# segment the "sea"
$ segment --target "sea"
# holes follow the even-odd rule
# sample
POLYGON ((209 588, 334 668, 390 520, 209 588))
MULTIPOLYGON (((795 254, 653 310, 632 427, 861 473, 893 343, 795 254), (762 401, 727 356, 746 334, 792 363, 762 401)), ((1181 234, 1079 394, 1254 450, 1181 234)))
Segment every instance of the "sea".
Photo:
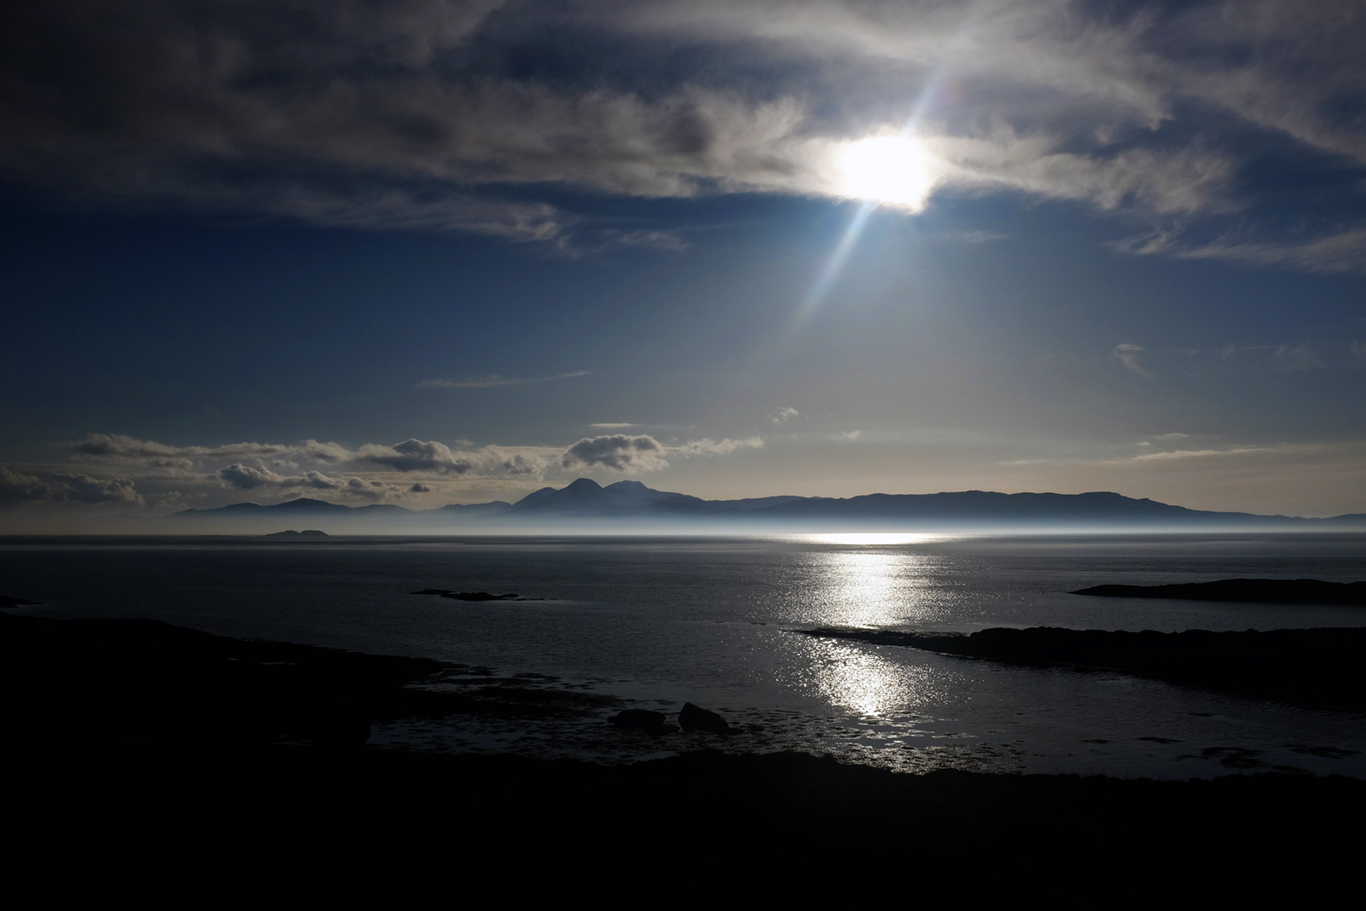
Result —
POLYGON ((878 533, 735 537, 334 537, 306 543, 267 543, 251 538, 0 539, 0 594, 42 602, 11 611, 49 617, 146 617, 217 634, 436 659, 479 668, 527 686, 616 697, 617 703, 567 718, 509 720, 457 717, 374 726, 374 748, 506 753, 624 763, 702 748, 742 751, 798 750, 908 772, 952 768, 1004 773, 1067 773, 1176 779, 1279 770, 1366 777, 1366 715, 1221 694, 1120 674, 1020 667, 905 648, 805 636, 795 632, 822 626, 968 633, 990 627, 1182 631, 1366 626, 1366 608, 1100 598, 1070 592, 1105 583, 1150 585, 1234 578, 1311 578, 1340 582, 1366 580, 1366 534, 948 535, 878 533), (676 712, 686 701, 717 712, 739 731, 730 737, 682 732, 658 736, 616 731, 606 720, 623 706, 676 712), (520 599, 472 603, 413 593, 426 589, 515 593, 520 599))

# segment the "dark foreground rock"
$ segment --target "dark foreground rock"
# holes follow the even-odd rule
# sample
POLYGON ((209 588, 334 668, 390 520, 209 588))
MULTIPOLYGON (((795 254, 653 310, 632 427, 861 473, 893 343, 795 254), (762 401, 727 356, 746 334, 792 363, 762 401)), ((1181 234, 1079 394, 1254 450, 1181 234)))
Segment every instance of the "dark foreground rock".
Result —
POLYGON ((638 709, 626 709, 611 718, 610 721, 615 727, 645 729, 661 727, 666 724, 667 719, 664 713, 652 710, 638 709))
POLYGON ((729 733, 731 729, 729 723, 717 713, 697 706, 690 702, 686 702, 679 713, 679 724, 684 730, 693 731, 702 731, 716 733, 729 733))
POLYGON ((1119 585, 1103 585, 1077 590, 1073 594, 1107 597, 1152 598, 1230 602, 1366 606, 1366 582, 1336 583, 1310 579, 1286 580, 1264 579, 1232 579, 1207 582, 1149 586, 1119 585))
POLYGON ((1325 902, 1356 882, 1366 781, 1286 775, 1233 776, 1212 781, 1170 782, 1058 776, 992 776, 946 771, 915 777, 798 754, 732 755, 706 751, 623 767, 493 756, 288 746, 226 719, 268 712, 267 704, 334 706, 370 699, 390 712, 405 712, 402 681, 432 679, 433 662, 230 640, 137 621, 48 621, 0 618, 4 698, 0 700, 0 779, 5 782, 4 825, 0 827, 6 906, 28 908, 106 907, 185 908, 262 902, 384 907, 443 906, 481 894, 516 905, 582 896, 596 904, 657 887, 667 870, 702 866, 707 875, 670 879, 667 895, 699 900, 758 894, 765 901, 864 900, 888 893, 977 904, 1033 897, 1061 905, 1117 895, 1128 901, 1325 902), (205 737, 202 723, 215 718, 220 729, 205 737), (178 710, 201 722, 176 724, 178 710))
POLYGON ((962 657, 979 658, 1039 667, 1068 667, 1084 670, 1118 671, 1242 695, 1327 707, 1366 711, 1366 679, 1360 672, 1361 655, 1366 652, 1366 629, 1318 629, 1232 632, 1186 631, 1177 633, 1097 631, 1041 627, 1025 629, 989 629, 970 634, 927 634, 843 628, 822 628, 799 632, 811 636, 853 639, 884 645, 913 647, 962 657))

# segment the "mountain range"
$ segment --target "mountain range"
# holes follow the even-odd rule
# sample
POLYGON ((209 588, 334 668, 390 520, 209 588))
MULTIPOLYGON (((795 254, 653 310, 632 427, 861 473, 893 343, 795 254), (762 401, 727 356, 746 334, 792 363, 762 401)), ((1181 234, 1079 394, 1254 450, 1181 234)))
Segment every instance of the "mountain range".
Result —
POLYGON ((736 532, 982 530, 1189 530, 1222 528, 1248 530, 1329 530, 1366 529, 1366 513, 1321 519, 1198 510, 1107 492, 1073 494, 966 491, 929 494, 872 494, 847 498, 783 496, 730 500, 706 500, 688 495, 651 489, 638 481, 621 481, 605 486, 583 477, 562 488, 544 487, 511 504, 501 501, 414 511, 391 503, 352 507, 304 497, 275 505, 242 503, 211 509, 188 509, 158 520, 158 524, 177 523, 183 530, 258 533, 304 524, 340 533, 428 533, 444 531, 519 532, 541 528, 552 531, 621 529, 642 532, 697 531, 736 532))

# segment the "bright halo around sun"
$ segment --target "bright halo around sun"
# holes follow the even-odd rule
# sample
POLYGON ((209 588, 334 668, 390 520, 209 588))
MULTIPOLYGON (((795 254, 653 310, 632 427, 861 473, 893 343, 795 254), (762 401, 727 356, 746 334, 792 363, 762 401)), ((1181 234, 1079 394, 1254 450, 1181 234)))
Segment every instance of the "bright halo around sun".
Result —
POLYGON ((921 144, 912 138, 901 136, 875 136, 842 144, 837 153, 836 163, 840 174, 840 191, 843 195, 880 204, 918 211, 922 210, 935 182, 935 164, 921 144))

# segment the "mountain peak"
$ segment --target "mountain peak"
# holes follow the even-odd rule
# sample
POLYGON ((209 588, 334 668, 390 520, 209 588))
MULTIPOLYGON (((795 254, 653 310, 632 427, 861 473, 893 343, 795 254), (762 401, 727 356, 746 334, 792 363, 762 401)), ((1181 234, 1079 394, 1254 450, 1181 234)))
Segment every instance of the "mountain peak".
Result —
POLYGON ((312 498, 301 497, 265 508, 287 511, 325 511, 330 512, 349 511, 352 507, 312 498))

